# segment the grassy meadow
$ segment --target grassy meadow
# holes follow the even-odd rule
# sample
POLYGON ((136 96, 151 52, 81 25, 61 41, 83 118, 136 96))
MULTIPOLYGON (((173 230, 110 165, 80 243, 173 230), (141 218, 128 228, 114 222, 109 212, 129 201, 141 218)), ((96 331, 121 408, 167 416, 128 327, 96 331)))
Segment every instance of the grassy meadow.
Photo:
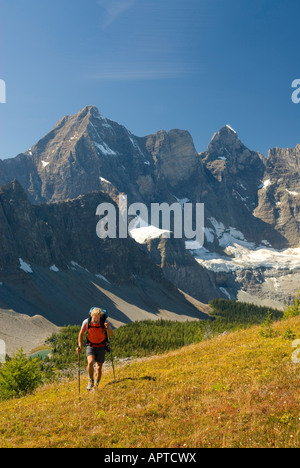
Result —
POLYGON ((52 447, 73 448, 77 447, 102 448, 213 448, 263 448, 299 448, 300 416, 300 363, 292 362, 292 354, 296 351, 292 344, 295 337, 300 339, 300 317, 296 316, 272 324, 269 328, 273 333, 262 333, 263 325, 256 325, 247 329, 230 332, 159 355, 135 359, 116 366, 116 383, 111 368, 106 368, 98 392, 85 392, 86 376, 82 376, 81 391, 79 395, 77 378, 49 384, 39 387, 29 396, 0 402, 0 447, 52 447))

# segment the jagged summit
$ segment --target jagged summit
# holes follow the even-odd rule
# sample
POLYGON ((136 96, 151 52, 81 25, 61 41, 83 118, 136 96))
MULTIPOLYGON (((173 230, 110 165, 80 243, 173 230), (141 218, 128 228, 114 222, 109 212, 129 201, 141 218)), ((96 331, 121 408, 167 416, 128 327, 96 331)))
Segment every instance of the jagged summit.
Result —
POLYGON ((207 152, 213 153, 211 152, 217 153, 215 157, 224 157, 228 158, 228 156, 231 152, 235 152, 241 148, 245 148, 239 138, 237 134, 229 125, 224 125, 218 132, 214 133, 212 138, 208 146, 207 152))
MULTIPOLYGON (((1 163, 0 185, 10 180, 12 175, 18 179, 29 195, 31 203, 48 202, 73 198, 83 194, 98 190, 107 190, 107 181, 120 192, 126 193, 135 201, 147 200, 156 193, 189 181, 193 177, 201 177, 202 163, 198 159, 191 135, 186 131, 181 130, 161 131, 147 137, 137 137, 122 125, 103 116, 96 106, 88 105, 73 115, 67 115, 58 121, 52 130, 28 150, 13 160, 1 163)), ((172 195, 166 194, 167 200, 172 195)))
MULTIPOLYGON (((12 188, 7 187, 5 196, 2 188, 3 216, 0 234, 3 238, 1 256, 3 264, 11 264, 19 271, 19 259, 48 267, 54 264, 59 268, 59 260, 67 255, 72 244, 72 257, 65 259, 83 265, 89 251, 96 237, 96 207, 107 195, 117 203, 119 193, 128 194, 128 205, 141 202, 150 207, 150 203, 205 203, 205 247, 195 254, 190 242, 176 242, 148 241, 147 250, 155 264, 159 264, 170 281, 182 290, 202 301, 221 296, 236 298, 238 289, 252 291, 251 286, 268 282, 262 271, 260 282, 256 282, 257 267, 246 271, 239 263, 237 273, 220 270, 215 277, 214 268, 221 268, 219 261, 223 261, 233 244, 250 250, 263 245, 279 249, 299 246, 299 147, 287 150, 273 149, 267 159, 260 154, 247 148, 230 125, 225 125, 214 135, 205 152, 198 155, 189 132, 181 130, 159 131, 152 135, 137 137, 122 125, 103 116, 95 106, 89 105, 73 115, 67 115, 58 121, 54 128, 27 151, 13 159, 0 161, 0 186, 17 179, 19 187, 15 185, 15 195, 9 192, 12 188), (191 255, 209 256, 208 270, 191 259, 191 255), (74 227, 68 238, 69 242, 54 240, 66 236, 68 223, 74 227), (93 205, 82 203, 82 196, 92 195, 93 205), (10 246, 12 234, 16 229, 15 246, 10 246), (216 265, 210 256, 222 255, 216 265), (53 233, 49 227, 50 216, 54 224, 53 233), (7 217, 7 213, 13 213, 15 209, 15 219, 7 217), (74 212, 66 212, 68 203, 74 212), (91 228, 87 239, 87 222, 91 228), (82 220, 82 224, 77 225, 77 218, 82 220), (67 203, 50 203, 67 200, 67 203), (48 203, 53 207, 48 212, 48 203), (8 250, 11 256, 7 259, 8 250)), ((114 268, 118 277, 118 253, 112 257, 112 246, 107 242, 107 269, 114 268)), ((98 257, 92 252, 87 270, 98 257)), ((259 294, 275 293, 266 286, 266 293, 260 290, 259 294)))
POLYGON ((87 105, 81 109, 76 113, 72 115, 67 115, 62 118, 64 119, 75 118, 80 119, 85 117, 86 116, 97 116, 102 118, 103 116, 97 107, 93 105, 87 105))
POLYGON ((252 175, 252 170, 255 170, 255 179, 262 177, 266 163, 265 158, 258 152, 251 151, 242 143, 237 134, 229 125, 226 125, 213 135, 206 151, 200 154, 205 164, 218 180, 222 180, 230 175, 235 176, 246 171, 245 178, 251 179, 252 175))
POLYGON ((237 132, 228 124, 227 123, 225 127, 231 131, 232 132, 236 134, 237 132))
POLYGON ((227 135, 235 135, 237 139, 238 137, 237 132, 228 124, 225 125, 218 130, 220 131, 215 132, 212 138, 212 140, 213 140, 215 136, 221 136, 223 137, 227 135))

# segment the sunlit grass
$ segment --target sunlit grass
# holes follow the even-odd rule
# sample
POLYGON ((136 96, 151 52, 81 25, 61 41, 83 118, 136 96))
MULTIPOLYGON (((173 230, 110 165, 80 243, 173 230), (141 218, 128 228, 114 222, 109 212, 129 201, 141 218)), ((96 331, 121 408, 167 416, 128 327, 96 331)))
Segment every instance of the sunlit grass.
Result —
POLYGON ((82 378, 81 393, 79 396, 77 380, 52 384, 38 389, 33 395, 0 404, 0 447, 139 447, 159 448, 192 447, 298 447, 300 423, 300 364, 292 363, 292 341, 282 338, 288 326, 292 329, 296 337, 300 339, 300 317, 295 317, 272 325, 276 333, 270 339, 261 336, 259 327, 228 334, 162 355, 138 360, 116 368, 117 383, 113 383, 113 375, 110 369, 105 371, 98 393, 85 392, 86 377, 82 378))

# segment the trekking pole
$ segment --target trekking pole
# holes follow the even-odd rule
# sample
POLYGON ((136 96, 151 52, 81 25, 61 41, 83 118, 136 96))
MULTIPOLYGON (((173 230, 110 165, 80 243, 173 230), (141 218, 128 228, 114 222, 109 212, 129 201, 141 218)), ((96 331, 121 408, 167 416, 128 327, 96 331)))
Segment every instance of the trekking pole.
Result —
POLYGON ((111 348, 111 358, 113 371, 114 377, 114 382, 116 382, 115 370, 114 365, 114 360, 112 350, 111 348))
POLYGON ((111 344, 110 339, 107 333, 107 338, 109 345, 111 358, 112 366, 114 377, 114 382, 116 382, 115 370, 114 365, 114 360, 111 344))
POLYGON ((81 365, 80 367, 81 361, 81 356, 79 351, 78 354, 78 390, 80 395, 80 388, 81 368, 80 369, 81 365))

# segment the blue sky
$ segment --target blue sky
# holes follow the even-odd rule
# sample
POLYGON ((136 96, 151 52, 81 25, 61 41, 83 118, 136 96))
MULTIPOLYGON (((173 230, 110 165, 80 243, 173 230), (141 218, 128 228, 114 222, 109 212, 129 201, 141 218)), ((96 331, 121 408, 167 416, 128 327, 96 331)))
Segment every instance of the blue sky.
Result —
POLYGON ((164 129, 178 128, 188 130, 192 136, 198 152, 205 150, 214 132, 227 123, 235 129, 246 146, 267 155, 268 148, 276 147, 292 147, 300 142, 300 105, 291 101, 293 79, 300 79, 300 27, 300 0, 36 0, 0 0, 0 78, 6 82, 6 104, 0 104, 0 158, 13 157, 29 148, 50 130, 63 115, 76 113, 86 105, 95 104, 105 116, 122 124, 139 137, 164 129))

